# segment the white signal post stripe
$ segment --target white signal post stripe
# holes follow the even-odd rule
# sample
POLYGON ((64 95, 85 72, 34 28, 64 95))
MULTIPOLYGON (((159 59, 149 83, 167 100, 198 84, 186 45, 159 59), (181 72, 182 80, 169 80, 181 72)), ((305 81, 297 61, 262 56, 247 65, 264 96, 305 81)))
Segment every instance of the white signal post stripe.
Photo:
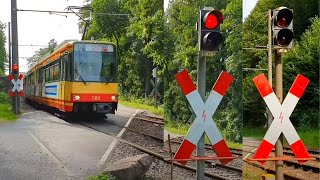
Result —
MULTIPOLYGON (((210 141, 218 157, 231 157, 232 155, 216 125, 212 118, 212 117, 220 103, 226 91, 233 81, 233 77, 226 73, 227 72, 222 71, 208 98, 205 103, 203 101, 186 70, 177 75, 177 80, 181 87, 196 116, 195 120, 189 130, 183 142, 180 146, 174 158, 175 159, 185 159, 190 157, 197 144, 204 132, 207 134, 210 141), (215 88, 219 89, 220 93, 214 90, 215 88)), ((226 164, 233 159, 220 159, 221 164, 226 164)), ((181 164, 185 165, 187 161, 182 161, 181 164)))
MULTIPOLYGON (((254 78, 255 84, 271 112, 274 118, 265 136, 254 157, 254 158, 267 158, 279 137, 281 133, 283 133, 297 158, 310 158, 310 156, 304 145, 291 122, 289 118, 303 93, 309 81, 309 80, 301 75, 298 75, 289 92, 281 105, 275 94, 269 84, 265 76, 263 74, 254 78)), ((258 161, 263 165, 266 161, 258 161)), ((306 161, 300 161, 301 164, 306 161)))

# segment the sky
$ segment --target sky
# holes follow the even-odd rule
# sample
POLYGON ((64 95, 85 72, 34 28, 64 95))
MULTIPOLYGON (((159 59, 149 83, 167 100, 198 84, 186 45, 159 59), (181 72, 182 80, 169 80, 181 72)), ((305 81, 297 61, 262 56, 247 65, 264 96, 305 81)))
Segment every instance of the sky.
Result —
POLYGON ((258 0, 243 0, 243 19, 242 17, 243 21, 244 21, 244 20, 251 12, 251 11, 255 6, 258 0))
MULTIPOLYGON (((81 36, 78 29, 78 25, 79 19, 76 15, 72 14, 63 15, 59 14, 39 13, 18 11, 18 45, 34 45, 32 46, 19 46, 19 64, 20 72, 27 72, 27 63, 26 59, 34 55, 35 51, 42 47, 36 46, 37 45, 47 45, 51 39, 55 39, 58 43, 58 44, 67 39, 76 39, 80 40, 81 36)), ((82 6, 84 1, 85 0, 16 0, 18 9, 46 10, 55 11, 64 11, 69 6, 82 6)), ((7 24, 11 21, 11 0, 2 0, 0 8, 0 22, 7 24)), ((249 15, 257 0, 243 0, 243 19, 249 15)), ((164 9, 168 7, 168 0, 164 0, 164 9)), ((6 36, 8 36, 7 28, 5 31, 6 36)), ((5 48, 9 48, 7 44, 5 48)))

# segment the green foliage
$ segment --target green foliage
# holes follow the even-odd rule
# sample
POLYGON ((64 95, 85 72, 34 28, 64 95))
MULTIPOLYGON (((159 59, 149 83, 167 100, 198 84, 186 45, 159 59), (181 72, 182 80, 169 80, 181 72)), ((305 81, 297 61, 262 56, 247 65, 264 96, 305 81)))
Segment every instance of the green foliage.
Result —
POLYGON ((4 75, 5 69, 5 65, 7 61, 6 49, 5 48, 6 37, 4 32, 5 26, 1 21, 0 23, 0 76, 4 75))
POLYGON ((298 125, 303 127, 307 126, 314 127, 319 127, 319 87, 319 61, 320 39, 320 19, 315 17, 312 21, 312 26, 306 30, 302 37, 300 42, 296 43, 294 49, 284 56, 284 61, 286 72, 284 75, 285 82, 284 85, 288 91, 295 78, 296 74, 301 74, 309 78, 310 82, 305 92, 299 102, 295 110, 292 115, 291 121, 298 125))
POLYGON ((13 121, 17 119, 17 115, 12 112, 12 109, 10 104, 0 104, 0 123, 6 122, 13 121))
POLYGON ((128 26, 128 17, 124 15, 118 16, 104 15, 101 13, 116 14, 127 14, 125 7, 125 1, 120 0, 92 0, 91 5, 95 14, 93 15, 92 24, 90 27, 86 38, 90 40, 92 36, 95 39, 106 39, 114 40, 117 47, 119 58, 124 50, 120 44, 120 40, 123 35, 126 31, 126 27, 128 26))
MULTIPOLYGON (((145 99, 147 98, 141 99, 137 99, 136 97, 132 96, 124 95, 120 95, 120 103, 126 106, 133 107, 138 109, 142 109, 147 110, 155 114, 163 116, 164 112, 163 111, 163 106, 161 105, 158 105, 158 107, 156 107, 156 103, 154 99, 145 99)), ((157 103, 159 104, 159 102, 157 103)))
POLYGON ((12 101, 11 97, 7 94, 9 93, 1 92, 0 93, 0 104, 10 104, 12 101))
POLYGON ((317 149, 319 149, 320 145, 319 139, 320 139, 319 129, 311 128, 310 127, 306 129, 298 129, 297 131, 300 137, 304 143, 308 148, 317 149))
POLYGON ((89 180, 108 180, 109 179, 107 175, 97 175, 99 176, 94 176, 89 178, 89 180))
POLYGON ((264 136, 267 130, 267 127, 248 126, 248 125, 245 127, 243 127, 243 136, 246 137, 252 137, 260 140, 263 139, 264 136))

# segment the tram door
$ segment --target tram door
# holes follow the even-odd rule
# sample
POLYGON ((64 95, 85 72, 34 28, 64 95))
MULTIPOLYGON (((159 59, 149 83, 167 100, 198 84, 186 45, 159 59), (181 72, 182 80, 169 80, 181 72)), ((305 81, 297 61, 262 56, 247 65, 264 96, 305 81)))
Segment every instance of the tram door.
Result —
POLYGON ((60 105, 59 109, 64 110, 65 110, 65 84, 66 68, 66 63, 67 57, 66 55, 64 56, 60 59, 60 82, 59 97, 60 103, 59 103, 60 105))

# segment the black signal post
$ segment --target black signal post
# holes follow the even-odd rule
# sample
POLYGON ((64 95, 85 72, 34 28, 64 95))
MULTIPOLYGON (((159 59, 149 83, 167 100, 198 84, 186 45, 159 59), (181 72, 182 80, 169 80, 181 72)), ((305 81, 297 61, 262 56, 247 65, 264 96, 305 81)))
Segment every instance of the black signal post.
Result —
MULTIPOLYGON (((16 64, 17 68, 16 72, 13 68, 13 71, 13 75, 15 80, 17 80, 19 75, 19 69, 18 48, 18 37, 17 18, 17 4, 16 0, 11 0, 11 23, 12 29, 11 27, 12 43, 12 64, 16 64)), ((20 114, 20 99, 17 92, 16 90, 13 100, 14 107, 13 105, 13 110, 16 114, 20 114)))
POLYGON ((280 49, 285 49, 292 48, 293 40, 293 10, 285 7, 280 7, 280 8, 273 10, 273 27, 272 25, 273 33, 273 48, 280 49))
MULTIPOLYGON (((276 85, 275 89, 276 95, 281 104, 283 100, 283 79, 282 75, 283 73, 282 66, 281 53, 284 53, 293 46, 293 10, 286 7, 280 7, 273 10, 272 24, 273 38, 273 45, 275 61, 275 85, 276 85)), ((284 180, 283 167, 283 160, 279 160, 275 162, 276 171, 275 176, 276 174, 276 180, 284 180)), ((277 141, 275 147, 275 157, 283 157, 283 134, 277 141)))
POLYGON ((224 17, 223 15, 220 11, 212 9, 202 9, 200 10, 199 31, 199 47, 200 51, 211 51, 216 52, 214 51, 219 51, 219 45, 223 42, 223 38, 221 33, 220 32, 220 24, 223 23, 224 17))
MULTIPOLYGON (((206 7, 202 9, 200 9, 199 15, 199 19, 197 25, 198 34, 199 54, 199 59, 197 65, 197 85, 200 96, 205 102, 206 73, 206 62, 205 57, 210 56, 214 56, 215 52, 219 51, 219 46, 223 41, 223 37, 220 31, 220 26, 223 22, 224 18, 223 14, 221 12, 210 7, 206 7)), ((204 172, 205 166, 204 161, 197 161, 197 170, 196 172, 197 180, 201 180, 205 178, 205 174, 204 172)), ((203 133, 197 145, 197 156, 205 156, 205 136, 203 133)))

